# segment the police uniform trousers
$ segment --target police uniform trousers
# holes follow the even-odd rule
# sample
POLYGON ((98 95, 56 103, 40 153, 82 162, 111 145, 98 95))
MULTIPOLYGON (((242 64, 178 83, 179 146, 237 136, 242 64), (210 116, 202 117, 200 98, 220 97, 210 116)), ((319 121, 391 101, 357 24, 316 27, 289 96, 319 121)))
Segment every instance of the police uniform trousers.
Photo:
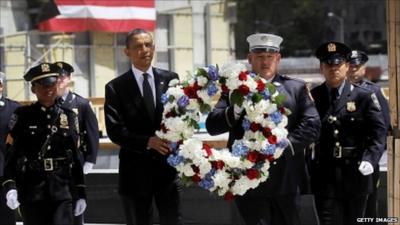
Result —
POLYGON ((0 184, 0 224, 3 225, 15 225, 16 223, 15 215, 15 211, 10 209, 6 204, 6 200, 7 201, 5 197, 6 193, 5 193, 3 188, 0 184))
POLYGON ((67 200, 53 201, 47 200, 43 200, 32 202, 27 202, 21 203, 20 207, 23 220, 25 225, 69 225, 73 224, 73 220, 72 201, 68 199, 67 200))
POLYGON ((246 225, 300 225, 299 207, 300 203, 300 195, 285 195, 270 197, 259 197, 239 196, 235 197, 235 201, 238 208, 246 225))
POLYGON ((357 193, 344 193, 342 192, 338 193, 338 190, 342 190, 343 187, 347 185, 352 185, 351 183, 347 184, 344 184, 345 180, 342 176, 347 170, 342 168, 337 164, 335 169, 336 177, 336 183, 324 186, 324 190, 325 194, 315 194, 315 198, 316 206, 320 222, 320 225, 357 225, 361 224, 357 222, 357 218, 364 217, 366 206, 367 198, 368 194, 362 195, 357 195, 357 193))
MULTIPOLYGON (((372 176, 373 182, 373 188, 372 193, 368 195, 368 197, 366 205, 365 217, 370 218, 374 218, 378 217, 378 190, 380 179, 380 174, 379 165, 374 168, 374 172, 372 176)), ((374 221, 369 223, 371 225, 373 225, 377 223, 374 221)))

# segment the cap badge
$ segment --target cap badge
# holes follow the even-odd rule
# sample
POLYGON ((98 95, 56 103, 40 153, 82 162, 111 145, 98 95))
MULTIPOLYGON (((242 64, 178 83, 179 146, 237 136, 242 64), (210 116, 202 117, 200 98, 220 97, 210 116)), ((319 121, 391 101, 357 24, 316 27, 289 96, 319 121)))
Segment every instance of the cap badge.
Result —
POLYGON ((61 68, 63 68, 63 64, 59 62, 58 64, 57 62, 57 66, 61 68))
POLYGON ((68 129, 69 128, 68 123, 68 119, 66 114, 62 113, 61 115, 60 113, 60 128, 68 129))
POLYGON ((351 53, 351 57, 354 58, 356 58, 358 54, 357 55, 357 51, 352 51, 351 53))
POLYGON ((261 41, 268 41, 268 36, 262 36, 260 37, 261 41))
POLYGON ((50 68, 49 64, 42 64, 41 67, 42 72, 50 72, 50 68))
POLYGON ((331 43, 327 45, 328 52, 336 52, 336 45, 333 43, 331 43))
POLYGON ((352 112, 354 112, 356 110, 356 106, 354 101, 350 101, 352 102, 347 102, 347 111, 352 112))

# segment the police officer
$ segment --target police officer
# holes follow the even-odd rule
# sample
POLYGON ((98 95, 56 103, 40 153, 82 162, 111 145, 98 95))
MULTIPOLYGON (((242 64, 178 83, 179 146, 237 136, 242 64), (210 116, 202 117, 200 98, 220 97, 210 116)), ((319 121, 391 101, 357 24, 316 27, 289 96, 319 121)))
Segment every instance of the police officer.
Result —
MULTIPOLYGON (((92 109, 90 102, 86 99, 75 93, 70 90, 71 75, 74 71, 73 67, 69 64, 65 62, 60 61, 53 63, 60 68, 60 79, 58 85, 58 94, 62 99, 62 106, 70 109, 74 111, 78 116, 80 136, 80 141, 81 141, 79 149, 82 156, 81 158, 83 166, 83 173, 88 174, 91 170, 96 161, 97 154, 99 142, 99 135, 98 122, 96 117, 92 109)), ((83 224, 83 215, 73 219, 75 225, 83 224)))
POLYGON ((12 210, 20 206, 23 221, 25 225, 41 225, 45 224, 64 225, 72 225, 73 215, 81 215, 86 207, 83 171, 79 161, 77 148, 79 128, 76 114, 72 111, 57 104, 57 83, 59 75, 59 68, 53 64, 43 63, 32 68, 24 75, 24 79, 31 82, 31 91, 37 96, 37 102, 31 105, 18 108, 12 116, 9 125, 10 131, 6 141, 11 144, 4 173, 4 180, 3 185, 6 191, 7 204, 12 210), (72 195, 79 196, 74 211, 72 205, 72 195))
MULTIPOLYGON (((349 64, 350 64, 347 76, 349 80, 353 83, 357 84, 362 87, 364 87, 374 92, 378 99, 384 118, 387 130, 391 130, 390 120, 390 116, 388 103, 386 99, 383 95, 380 86, 372 82, 365 78, 366 70, 366 65, 365 65, 369 58, 364 52, 357 50, 352 50, 349 56, 349 64)), ((365 217, 372 218, 377 218, 377 207, 379 180, 379 173, 380 175, 379 164, 374 168, 373 179, 373 192, 368 196, 365 217)), ((387 131, 386 133, 382 133, 386 141, 387 131)))
MULTIPOLYGON (((280 51, 280 44, 283 39, 279 36, 271 34, 260 34, 252 34, 246 39, 249 43, 249 49, 248 60, 251 65, 254 72, 275 85, 278 91, 287 97, 283 105, 292 112, 288 117, 288 123, 287 128, 289 133, 288 138, 291 144, 284 152, 284 154, 271 165, 269 172, 270 175, 267 181, 262 183, 256 188, 248 191, 245 195, 236 197, 236 203, 241 214, 247 225, 272 225, 276 224, 283 225, 296 225, 300 223, 298 203, 300 186, 305 174, 304 149, 318 138, 320 127, 320 120, 314 104, 310 96, 307 88, 305 82, 287 77, 279 74, 277 70, 281 58, 280 51)), ((213 111, 209 114, 206 120, 206 128, 211 135, 217 135, 225 132, 229 132, 228 146, 230 149, 235 139, 243 138, 244 132, 242 124, 245 113, 241 107, 230 103, 229 95, 223 93, 213 111)))
MULTIPOLYGON (((8 122, 16 108, 17 108, 21 105, 17 102, 12 100, 5 97, 4 93, 5 77, 4 73, 0 72, 0 182, 2 182, 3 173, 5 161, 6 153, 6 146, 5 144, 8 131, 8 122)), ((2 187, 0 185, 0 216, 2 225, 15 225, 15 213, 6 206, 5 194, 2 187)))
POLYGON ((322 225, 331 224, 339 225, 344 224, 358 224, 357 219, 364 216, 367 197, 371 192, 373 187, 372 174, 377 165, 385 144, 385 139, 383 134, 386 130, 381 111, 381 107, 375 93, 365 88, 352 84, 345 78, 349 68, 348 57, 350 50, 345 44, 337 42, 329 42, 321 45, 316 51, 316 56, 320 61, 320 69, 325 78, 325 82, 311 91, 322 123, 320 140, 316 143, 315 157, 312 163, 311 178, 313 191, 315 195, 317 210, 322 225))

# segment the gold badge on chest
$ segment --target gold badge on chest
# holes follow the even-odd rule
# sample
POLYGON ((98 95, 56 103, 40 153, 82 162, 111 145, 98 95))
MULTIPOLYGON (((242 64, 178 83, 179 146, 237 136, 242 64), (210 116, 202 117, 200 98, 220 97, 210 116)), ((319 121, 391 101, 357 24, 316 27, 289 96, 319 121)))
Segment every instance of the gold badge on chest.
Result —
POLYGON ((352 112, 356 111, 356 105, 354 101, 350 101, 352 102, 347 102, 347 110, 348 112, 352 112))
POLYGON ((68 129, 69 128, 68 123, 68 119, 66 114, 62 113, 61 115, 60 113, 60 128, 68 129))
POLYGON ((78 109, 78 108, 72 108, 72 110, 77 116, 79 112, 78 109))

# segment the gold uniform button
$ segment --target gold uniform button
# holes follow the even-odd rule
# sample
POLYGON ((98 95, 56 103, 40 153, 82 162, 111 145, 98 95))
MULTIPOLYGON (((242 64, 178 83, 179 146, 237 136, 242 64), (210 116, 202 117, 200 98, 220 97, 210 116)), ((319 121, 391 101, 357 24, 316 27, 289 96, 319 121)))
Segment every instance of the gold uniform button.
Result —
POLYGON ((47 114, 47 119, 50 119, 51 117, 51 115, 49 114, 47 114))

